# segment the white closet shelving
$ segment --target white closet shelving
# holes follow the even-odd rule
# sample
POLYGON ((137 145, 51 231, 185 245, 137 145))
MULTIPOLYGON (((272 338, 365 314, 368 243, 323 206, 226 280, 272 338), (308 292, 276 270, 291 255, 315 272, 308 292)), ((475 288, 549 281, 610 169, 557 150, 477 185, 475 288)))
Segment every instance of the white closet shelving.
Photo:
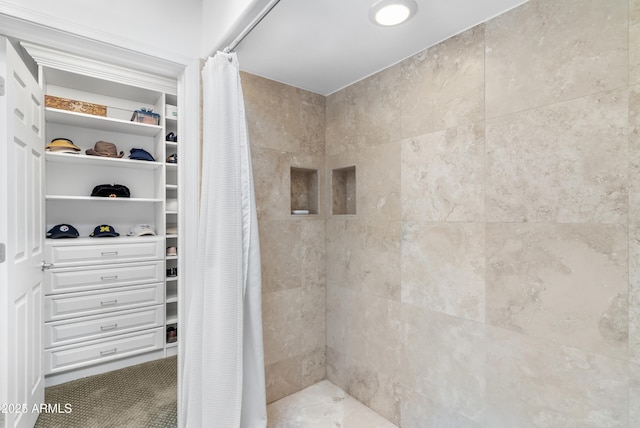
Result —
POLYGON ((178 268, 180 245, 178 234, 178 165, 167 163, 167 156, 177 152, 177 142, 165 140, 169 132, 177 133, 176 117, 165 117, 165 105, 178 105, 175 80, 97 62, 32 44, 23 45, 37 63, 40 83, 47 95, 106 106, 106 117, 49 107, 45 108, 45 142, 60 138, 69 139, 82 150, 77 154, 46 152, 46 166, 46 230, 60 224, 70 224, 79 231, 80 237, 73 239, 46 239, 44 328, 45 332, 45 366, 47 386, 155 359, 177 354, 177 336, 169 333, 169 328, 177 329, 179 277, 169 270, 178 268), (131 198, 104 198, 91 196, 92 189, 99 184, 121 184, 130 188, 131 198), (84 153, 99 141, 111 142, 125 155, 120 158, 93 156, 84 153), (144 109, 160 114, 158 125, 131 121, 134 111, 144 109), (121 235, 117 237, 89 237, 96 226, 111 225, 121 235), (127 236, 131 228, 139 224, 150 224, 156 232, 155 236, 127 236), (132 148, 144 149, 153 156, 154 161, 128 159, 132 148), (168 247, 176 247, 176 255, 167 255, 168 247))
MULTIPOLYGON (((165 191, 166 205, 165 210, 166 232, 166 244, 167 250, 171 247, 180 248, 178 229, 179 218, 178 195, 179 190, 178 175, 179 163, 168 162, 171 155, 177 155, 178 148, 177 121, 177 115, 170 114, 170 111, 176 111, 177 97, 167 97, 167 106, 164 111, 165 135, 165 154, 166 170, 165 191)), ((178 271, 176 276, 167 278, 166 285, 166 315, 167 337, 167 355, 177 355, 177 343, 179 331, 178 320, 178 291, 180 283, 180 272, 178 271), (175 329, 175 338, 171 332, 170 329, 175 329)), ((166 255, 166 269, 178 268, 178 255, 166 255)))

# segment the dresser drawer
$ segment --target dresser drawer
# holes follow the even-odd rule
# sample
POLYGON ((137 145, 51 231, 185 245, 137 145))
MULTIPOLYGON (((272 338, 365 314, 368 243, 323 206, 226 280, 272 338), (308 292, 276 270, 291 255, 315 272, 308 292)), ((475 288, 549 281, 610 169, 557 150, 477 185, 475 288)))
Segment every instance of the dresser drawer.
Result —
POLYGON ((157 328, 141 332, 124 335, 113 338, 95 341, 77 346, 69 346, 45 350, 45 375, 88 366, 156 350, 163 349, 163 328, 157 328))
POLYGON ((153 261, 153 262, 107 265, 103 267, 88 267, 55 269, 45 271, 45 294, 50 294, 92 290, 123 286, 136 285, 153 282, 162 282, 165 276, 164 261, 153 261))
POLYGON ((135 309, 115 312, 106 316, 98 316, 84 317, 77 319, 48 323, 44 325, 45 348, 67 345, 80 342, 104 338, 131 332, 164 326, 164 304, 152 307, 135 309))
POLYGON ((107 263, 116 263, 155 260, 164 258, 164 239, 157 237, 144 237, 140 238, 126 237, 118 238, 87 238, 75 240, 67 240, 48 242, 45 248, 45 262, 52 263, 55 268, 60 267, 95 265, 103 265, 107 263))
POLYGON ((141 286, 136 286, 114 289, 102 292, 83 292, 45 296, 45 321, 54 321, 76 317, 107 313, 119 310, 160 304, 164 302, 164 283, 157 283, 141 286))

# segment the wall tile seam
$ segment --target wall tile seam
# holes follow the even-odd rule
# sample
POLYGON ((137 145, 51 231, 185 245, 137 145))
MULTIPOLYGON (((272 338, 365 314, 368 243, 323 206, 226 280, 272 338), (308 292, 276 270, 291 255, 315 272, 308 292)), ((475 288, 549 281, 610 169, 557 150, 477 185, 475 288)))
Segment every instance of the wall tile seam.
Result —
MULTIPOLYGON (((269 147, 265 147, 260 145, 256 143, 251 143, 251 146, 250 146, 252 157, 258 153, 263 151, 282 156, 286 155, 291 156, 301 156, 316 157, 319 159, 324 159, 325 155, 312 152, 296 151, 291 151, 269 147)), ((303 166, 300 167, 303 168, 303 166)))
MULTIPOLYGON (((329 291, 328 289, 329 287, 340 288, 360 295, 362 294, 370 298, 374 298, 378 299, 383 300, 388 303, 405 304, 400 300, 398 300, 374 293, 364 289, 351 287, 335 284, 327 284, 327 295, 329 291)), ((327 304, 327 312, 329 311, 329 307, 327 304)))
MULTIPOLYGON (((567 344, 560 341, 539 336, 532 335, 509 329, 499 325, 494 324, 487 316, 483 321, 449 313, 439 310, 429 308, 409 302, 402 301, 399 303, 403 306, 408 306, 418 310, 423 314, 427 316, 431 314, 463 322, 474 324, 482 328, 493 328, 529 339, 542 342, 560 347, 564 347, 578 350, 584 353, 625 362, 633 362, 633 358, 628 353, 626 357, 617 357, 606 354, 599 353, 589 349, 571 344, 567 344)), ((485 306, 488 299, 486 292, 485 294, 485 306)), ((489 284, 485 282, 485 291, 489 284)), ((627 330, 631 328, 629 323, 627 330)), ((487 261, 487 257, 485 257, 485 262, 487 261)))
POLYGON ((538 336, 534 336, 488 323, 487 322, 486 327, 502 331, 504 334, 517 336, 520 339, 529 340, 546 345, 552 346, 559 349, 564 349, 575 350, 585 355, 617 361, 624 363, 633 363, 629 357, 616 357, 592 351, 579 346, 569 344, 565 344, 555 340, 538 336))
POLYGON ((473 225, 498 225, 502 224, 509 225, 550 225, 565 225, 570 226, 574 225, 593 226, 640 226, 640 221, 616 222, 597 222, 591 221, 585 222, 575 221, 571 222, 567 221, 536 221, 524 220, 520 221, 506 220, 443 220, 423 219, 408 217, 398 219, 392 218, 368 217, 362 214, 346 215, 330 214, 326 221, 352 221, 378 223, 404 223, 412 224, 414 223, 427 225, 448 224, 455 224, 462 225, 466 224, 473 225))
POLYGON ((596 222, 592 221, 584 222, 576 221, 572 222, 564 221, 532 221, 528 220, 518 221, 494 220, 484 220, 486 221, 472 222, 467 223, 484 223, 487 225, 497 225, 501 224, 514 225, 523 225, 527 224, 534 225, 566 225, 570 226, 573 225, 596 226, 610 225, 613 226, 627 226, 636 224, 640 226, 640 223, 635 223, 627 221, 625 222, 596 222))
MULTIPOLYGON (((562 343, 554 340, 530 335, 490 324, 484 324, 465 319, 466 322, 470 322, 476 324, 483 328, 482 336, 482 340, 484 347, 483 351, 489 354, 490 350, 488 346, 491 342, 489 329, 494 329, 500 331, 504 334, 511 336, 516 336, 518 340, 531 341, 535 343, 540 343, 548 347, 555 348, 559 354, 564 350, 574 350, 585 356, 609 360, 617 361, 621 363, 636 366, 640 368, 640 362, 637 362, 630 358, 621 358, 596 352, 572 345, 562 343)), ((358 361, 351 353, 346 353, 341 350, 334 349, 331 345, 327 344, 326 348, 330 349, 334 352, 352 360, 358 361)), ((404 354, 404 341, 400 344, 402 345, 401 353, 404 354)), ((485 369, 488 367, 488 362, 484 361, 485 369)), ((403 323, 403 329, 406 324, 407 323, 403 323)))
MULTIPOLYGON (((487 326, 501 331, 505 334, 522 336, 517 340, 523 340, 526 342, 530 339, 537 343, 541 343, 546 346, 551 348, 556 351, 555 355, 561 355, 564 351, 571 350, 576 351, 585 356, 600 359, 616 361, 623 364, 640 368, 640 365, 629 359, 612 357, 608 355, 597 353, 577 347, 527 335, 500 327, 494 326, 487 326)), ((367 364, 359 360, 358 356, 335 349, 329 345, 326 345, 326 348, 339 355, 349 363, 356 363, 356 365, 367 367, 367 364)), ((483 364, 485 374, 487 370, 491 369, 488 357, 491 352, 495 352, 495 349, 489 349, 490 339, 488 331, 484 331, 483 346, 482 352, 486 353, 483 364)), ((403 388, 412 389, 405 384, 402 378, 397 380, 403 388)), ((403 355, 405 351, 403 348, 401 351, 403 355)), ((404 342, 400 345, 404 348, 404 342)), ((631 380, 631 374, 629 374, 629 380, 631 380)), ((486 378, 483 379, 487 382, 486 378)))
POLYGON ((626 70, 627 74, 627 83, 629 87, 633 85, 631 81, 631 69, 632 65, 631 56, 632 47, 631 42, 632 17, 632 9, 631 4, 633 0, 628 0, 627 7, 627 32, 626 30, 627 38, 627 44, 628 48, 627 53, 627 62, 628 62, 626 70))
POLYGON ((532 107, 496 116, 485 116, 485 122, 490 122, 499 119, 504 119, 511 116, 515 116, 530 112, 533 112, 542 109, 576 101, 587 98, 618 91, 622 92, 625 91, 630 91, 633 86, 639 86, 626 84, 614 88, 610 88, 605 90, 601 90, 566 99, 558 100, 554 102, 542 105, 532 107))
POLYGON ((320 350, 324 351, 326 347, 326 345, 318 347, 317 347, 310 351, 301 353, 302 354, 296 354, 292 356, 283 358, 283 359, 268 363, 266 366, 271 366, 284 362, 288 360, 295 360, 300 358, 301 357, 309 356, 313 355, 320 350))
POLYGON ((419 310, 422 314, 427 315, 433 314, 439 316, 441 316, 455 320, 461 321, 467 323, 471 323, 483 328, 490 325, 487 320, 481 321, 474 319, 452 314, 438 310, 428 308, 408 302, 400 301, 399 303, 403 306, 409 306, 415 310, 419 310))
POLYGON ((326 287, 326 285, 307 285, 301 282, 301 284, 294 287, 285 288, 268 291, 263 291, 262 296, 270 295, 278 293, 282 293, 294 291, 315 290, 326 287))
POLYGON ((263 297, 271 297, 275 298, 274 294, 281 294, 285 292, 298 291, 303 291, 306 289, 312 289, 321 288, 313 285, 310 286, 308 285, 298 285, 294 287, 289 287, 274 289, 276 290, 263 291, 262 294, 263 297))

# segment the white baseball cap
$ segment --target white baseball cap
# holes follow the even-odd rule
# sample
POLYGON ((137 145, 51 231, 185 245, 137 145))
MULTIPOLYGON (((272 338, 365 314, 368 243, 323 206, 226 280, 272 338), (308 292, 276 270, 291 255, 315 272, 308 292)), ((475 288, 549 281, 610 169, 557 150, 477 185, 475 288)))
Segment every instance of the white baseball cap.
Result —
POLYGON ((129 231, 128 236, 140 236, 151 235, 155 236, 156 234, 152 226, 147 224, 139 224, 130 228, 130 233, 129 231))

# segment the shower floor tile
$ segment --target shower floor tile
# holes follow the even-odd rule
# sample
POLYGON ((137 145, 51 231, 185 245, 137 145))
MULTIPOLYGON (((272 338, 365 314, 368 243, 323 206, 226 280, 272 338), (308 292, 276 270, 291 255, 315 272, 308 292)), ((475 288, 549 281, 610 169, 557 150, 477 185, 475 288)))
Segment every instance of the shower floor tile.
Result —
POLYGON ((396 426, 358 401, 330 382, 325 380, 311 386, 305 389, 272 403, 267 407, 268 419, 268 428, 398 428, 396 426))

